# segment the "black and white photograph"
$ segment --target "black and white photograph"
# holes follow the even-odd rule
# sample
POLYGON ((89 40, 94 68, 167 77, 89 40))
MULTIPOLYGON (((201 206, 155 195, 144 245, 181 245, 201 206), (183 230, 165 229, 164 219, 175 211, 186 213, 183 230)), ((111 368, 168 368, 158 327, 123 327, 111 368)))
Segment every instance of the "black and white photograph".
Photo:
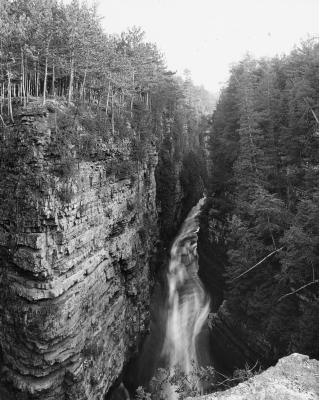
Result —
POLYGON ((0 400, 319 400, 319 0, 0 0, 0 400))

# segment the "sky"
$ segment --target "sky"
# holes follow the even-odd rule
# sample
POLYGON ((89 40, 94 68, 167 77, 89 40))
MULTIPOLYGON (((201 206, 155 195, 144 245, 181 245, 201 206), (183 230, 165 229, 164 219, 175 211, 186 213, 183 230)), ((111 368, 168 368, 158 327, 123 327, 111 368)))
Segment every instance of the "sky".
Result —
POLYGON ((107 33, 118 33, 132 26, 140 26, 145 32, 147 41, 155 42, 160 50, 164 54, 167 66, 171 71, 176 71, 182 76, 184 69, 189 69, 194 83, 198 85, 203 85, 207 90, 217 93, 227 81, 231 65, 237 62, 248 52, 257 57, 267 57, 287 53, 302 40, 310 36, 319 36, 319 0, 98 0, 98 12, 103 18, 102 23, 107 33))

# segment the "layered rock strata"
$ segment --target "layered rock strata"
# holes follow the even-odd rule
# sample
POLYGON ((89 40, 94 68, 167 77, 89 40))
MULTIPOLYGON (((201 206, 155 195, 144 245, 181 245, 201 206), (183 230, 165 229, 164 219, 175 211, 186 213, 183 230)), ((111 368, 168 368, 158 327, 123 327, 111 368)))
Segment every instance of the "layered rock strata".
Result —
POLYGON ((83 160, 74 155, 71 164, 54 151, 54 116, 39 108, 38 112, 24 112, 14 126, 3 136, 1 145, 7 148, 2 152, 0 186, 0 342, 1 347, 0 362, 2 368, 0 396, 9 399, 65 400, 102 399, 134 349, 138 339, 147 329, 149 317, 149 302, 150 290, 149 261, 157 234, 156 190, 154 174, 157 158, 156 150, 150 145, 144 162, 133 161, 129 142, 98 144, 94 158, 83 160))

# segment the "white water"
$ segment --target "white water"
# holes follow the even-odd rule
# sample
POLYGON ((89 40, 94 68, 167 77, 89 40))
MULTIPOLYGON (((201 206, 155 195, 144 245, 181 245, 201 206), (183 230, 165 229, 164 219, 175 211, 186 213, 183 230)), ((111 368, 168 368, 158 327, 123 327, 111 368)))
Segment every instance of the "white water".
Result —
MULTIPOLYGON (((166 329, 166 334, 164 342, 163 353, 169 363, 169 367, 173 369, 177 367, 189 375, 195 365, 195 368, 198 364, 196 348, 196 339, 202 328, 207 318, 209 311, 209 299, 198 276, 197 235, 199 228, 198 215, 205 199, 202 199, 190 212, 172 246, 168 271, 169 298, 168 299, 168 315, 166 329)), ((168 388, 169 398, 176 398, 173 388, 168 388)))

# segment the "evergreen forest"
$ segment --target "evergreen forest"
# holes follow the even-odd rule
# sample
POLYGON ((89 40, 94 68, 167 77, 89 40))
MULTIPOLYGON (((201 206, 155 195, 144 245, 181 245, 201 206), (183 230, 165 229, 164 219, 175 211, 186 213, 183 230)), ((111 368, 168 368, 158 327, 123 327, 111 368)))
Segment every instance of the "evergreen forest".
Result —
POLYGON ((167 121, 180 119, 185 125, 191 120, 198 120, 199 114, 207 114, 213 108, 213 98, 204 88, 194 86, 189 72, 185 71, 184 80, 166 68, 163 56, 154 44, 145 41, 143 31, 139 28, 133 27, 119 35, 110 35, 104 32, 101 20, 97 13, 96 6, 91 6, 78 0, 73 0, 66 4, 56 0, 18 0, 5 0, 0 3, 0 121, 3 127, 14 122, 14 116, 18 109, 33 103, 45 105, 54 99, 65 102, 71 111, 75 107, 82 112, 89 110, 110 134, 115 135, 124 131, 128 124, 133 125, 152 114, 152 123, 156 130, 164 114, 167 121), (183 120, 186 113, 190 115, 187 122, 183 120))
POLYGON ((222 92, 211 122, 211 166, 210 197, 212 218, 224 228, 218 234, 222 235, 225 260, 225 295, 230 312, 237 318, 247 331, 261 334, 266 342, 270 344, 270 359, 275 360, 279 357, 295 351, 319 357, 319 141, 319 44, 317 39, 308 39, 297 46, 289 55, 270 59, 254 59, 249 55, 232 68, 229 82, 222 92))

